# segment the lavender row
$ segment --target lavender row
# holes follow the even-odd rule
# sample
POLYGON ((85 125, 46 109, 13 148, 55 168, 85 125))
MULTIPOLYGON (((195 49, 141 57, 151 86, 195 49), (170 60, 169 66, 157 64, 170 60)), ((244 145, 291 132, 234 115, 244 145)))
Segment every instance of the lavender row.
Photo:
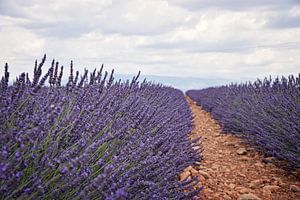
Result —
POLYGON ((182 92, 178 90, 149 82, 138 82, 138 76, 127 82, 114 81, 113 73, 102 72, 103 65, 99 71, 89 73, 86 69, 82 75, 78 72, 73 73, 73 63, 71 63, 69 79, 66 85, 62 85, 63 67, 53 60, 51 67, 43 75, 42 70, 46 57, 39 64, 35 63, 34 74, 32 79, 24 72, 9 86, 9 72, 6 64, 0 87, 0 199, 24 198, 29 199, 178 199, 189 199, 201 190, 194 187, 195 182, 191 180, 179 182, 177 177, 183 169, 201 159, 199 153, 194 151, 192 147, 197 145, 197 141, 190 141, 187 136, 192 129, 192 115, 182 92))
POLYGON ((247 142, 254 146, 258 150, 264 152, 267 156, 271 156, 281 160, 288 161, 288 165, 289 169, 300 168, 300 74, 297 76, 293 76, 278 78, 272 81, 271 77, 263 80, 258 80, 253 83, 249 82, 245 84, 236 84, 200 90, 189 90, 186 94, 195 101, 207 111, 211 113, 213 117, 219 121, 223 128, 224 132, 229 132, 240 135, 245 138, 247 142))

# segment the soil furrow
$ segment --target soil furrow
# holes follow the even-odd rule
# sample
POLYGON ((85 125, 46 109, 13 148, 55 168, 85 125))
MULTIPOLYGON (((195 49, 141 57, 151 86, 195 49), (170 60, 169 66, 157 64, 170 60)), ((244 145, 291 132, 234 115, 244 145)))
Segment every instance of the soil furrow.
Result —
POLYGON ((236 136, 222 133, 219 124, 213 119, 209 113, 203 110, 198 106, 191 99, 187 98, 195 118, 194 119, 195 128, 191 134, 191 138, 201 137, 203 161, 201 163, 201 168, 189 167, 181 174, 181 178, 188 176, 198 176, 201 182, 204 187, 200 195, 201 199, 222 199, 229 200, 233 199, 246 200, 254 199, 271 200, 293 200, 300 199, 300 190, 299 173, 288 174, 282 169, 277 167, 273 164, 272 158, 266 158, 252 148, 244 144, 242 140, 236 136))

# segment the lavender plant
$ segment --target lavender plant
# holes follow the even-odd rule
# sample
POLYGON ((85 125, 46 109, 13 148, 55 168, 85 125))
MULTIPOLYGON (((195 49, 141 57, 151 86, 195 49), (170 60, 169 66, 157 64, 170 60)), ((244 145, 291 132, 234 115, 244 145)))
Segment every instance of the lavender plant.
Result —
POLYGON ((236 84, 200 90, 189 90, 186 94, 195 101, 207 111, 211 112, 212 116, 220 122, 223 128, 224 132, 229 132, 240 135, 245 138, 248 143, 252 145, 260 151, 264 152, 267 156, 271 156, 281 160, 288 161, 288 169, 292 169, 300 168, 300 74, 297 76, 292 76, 277 78, 273 81, 271 77, 263 80, 258 80, 252 83, 236 84))
POLYGON ((192 115, 182 92, 176 89, 144 81, 140 83, 138 79, 139 74, 130 81, 114 81, 113 72, 109 76, 107 72, 102 75, 103 65, 100 71, 94 70, 90 75, 86 69, 81 77, 77 70, 74 77, 72 61, 70 74, 66 86, 62 85, 63 67, 59 67, 59 63, 53 60, 50 68, 43 74, 43 66, 46 60, 45 55, 40 64, 36 61, 33 78, 29 79, 28 74, 22 73, 10 86, 8 67, 6 63, 0 87, 0 199, 107 199, 189 199, 198 193, 200 189, 193 189, 196 183, 194 179, 180 182, 177 177, 183 169, 202 159, 198 152, 194 151, 192 147, 198 144, 196 140, 192 141, 188 139, 188 134, 192 129, 192 115))

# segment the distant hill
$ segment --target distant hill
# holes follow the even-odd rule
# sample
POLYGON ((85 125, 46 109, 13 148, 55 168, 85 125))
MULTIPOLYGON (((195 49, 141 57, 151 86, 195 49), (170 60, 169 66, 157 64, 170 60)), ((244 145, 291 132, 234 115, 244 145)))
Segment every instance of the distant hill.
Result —
MULTIPOLYGON (((161 83, 165 85, 174 87, 179 89, 183 91, 185 91, 189 89, 200 89, 209 87, 214 86, 218 86, 232 82, 233 81, 228 79, 212 78, 204 78, 184 77, 163 76, 151 75, 141 75, 139 79, 141 81, 143 81, 146 77, 146 80, 155 82, 156 83, 161 83)), ((115 77, 116 80, 121 79, 123 80, 132 79, 133 75, 116 74, 115 77)))

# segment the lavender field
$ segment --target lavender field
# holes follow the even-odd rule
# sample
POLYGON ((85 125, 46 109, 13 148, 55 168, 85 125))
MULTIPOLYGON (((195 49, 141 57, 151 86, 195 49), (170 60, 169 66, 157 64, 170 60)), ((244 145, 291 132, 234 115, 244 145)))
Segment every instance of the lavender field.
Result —
POLYGON ((44 57, 41 62, 34 67, 34 75, 31 79, 27 73, 22 73, 10 84, 8 65, 6 64, 0 87, 0 172, 0 199, 149 199, 189 199, 200 192, 200 188, 192 187, 198 182, 194 180, 178 181, 178 175, 183 169, 201 159, 201 154, 191 148, 197 146, 197 140, 191 140, 187 137, 193 127, 192 122, 192 115, 183 93, 179 90, 145 81, 139 82, 138 75, 130 81, 124 82, 114 80, 113 71, 109 74, 103 71, 103 67, 90 73, 86 69, 82 75, 77 71, 73 73, 73 62, 71 64, 68 81, 66 85, 61 84, 65 71, 54 59, 50 68, 43 66, 47 57, 44 57))
POLYGON ((190 90, 185 93, 205 110, 211 113, 214 118, 221 124, 224 132, 237 134, 246 139, 247 143, 269 156, 276 158, 279 160, 287 161, 288 168, 293 170, 300 168, 300 81, 300 74, 297 76, 291 76, 273 79, 267 77, 263 80, 258 80, 252 83, 250 82, 243 84, 233 84, 225 86, 215 87, 199 90, 190 90))
MULTIPOLYGON (((27 72, 21 73, 15 80, 11 80, 7 63, 0 84, 0 199, 103 199, 107 200, 120 199, 199 199, 199 194, 210 196, 204 188, 212 169, 216 170, 218 176, 208 179, 212 189, 219 189, 219 177, 223 177, 225 172, 236 173, 231 170, 224 171, 222 167, 234 164, 238 158, 232 157, 232 152, 226 156, 226 163, 222 161, 225 151, 236 151, 219 143, 225 140, 217 133, 222 129, 214 128, 220 122, 223 132, 239 136, 249 145, 262 154, 284 162, 286 171, 297 171, 300 167, 300 75, 271 79, 258 80, 252 83, 234 84, 197 90, 190 90, 185 93, 200 107, 187 100, 183 92, 174 88, 139 80, 140 72, 130 80, 114 80, 114 70, 110 73, 104 70, 103 64, 99 70, 79 72, 74 70, 72 60, 68 71, 53 59, 50 67, 46 67, 46 54, 40 62, 35 62, 33 77, 29 77, 27 72), (206 163, 202 156, 208 160, 212 158, 213 162, 206 163), (220 148, 210 149, 210 145, 216 145, 220 148), (216 121, 207 116, 211 114, 216 121), (208 148, 214 153, 207 153, 208 148)), ((289 187, 285 186, 283 196, 287 194, 292 197, 289 187)), ((231 193, 232 198, 240 197, 237 193, 231 193)), ((245 158, 250 162, 258 162, 253 158, 245 158)), ((250 164, 247 171, 255 169, 250 164)), ((236 178, 236 174, 226 178, 236 178)), ((251 180, 251 174, 245 178, 251 180)))

